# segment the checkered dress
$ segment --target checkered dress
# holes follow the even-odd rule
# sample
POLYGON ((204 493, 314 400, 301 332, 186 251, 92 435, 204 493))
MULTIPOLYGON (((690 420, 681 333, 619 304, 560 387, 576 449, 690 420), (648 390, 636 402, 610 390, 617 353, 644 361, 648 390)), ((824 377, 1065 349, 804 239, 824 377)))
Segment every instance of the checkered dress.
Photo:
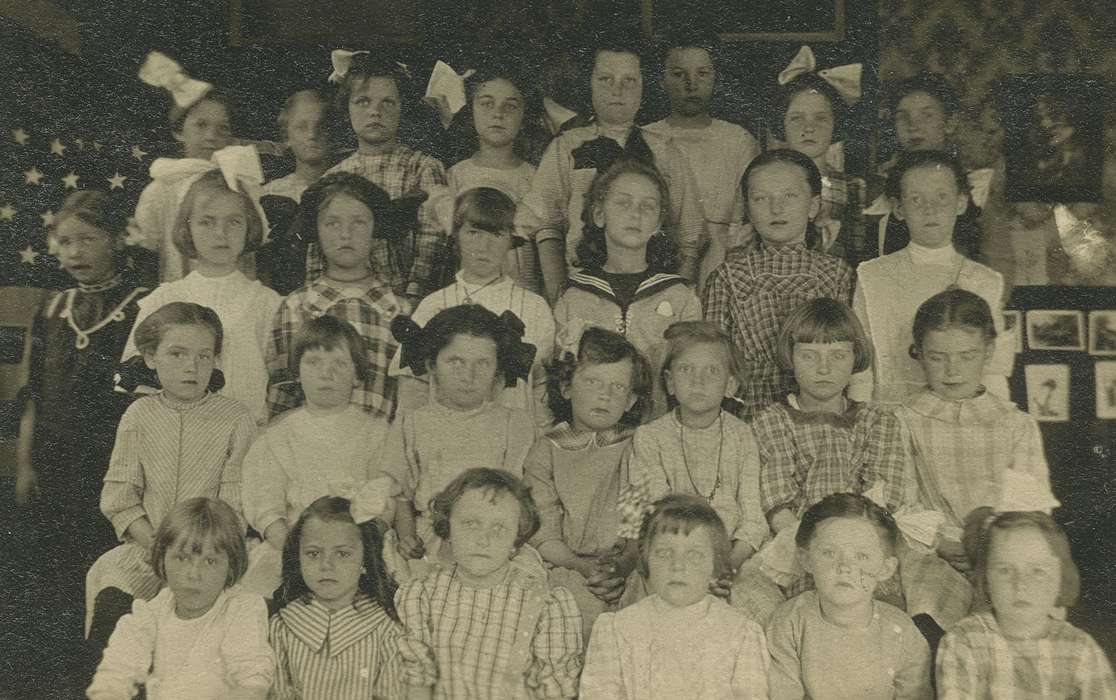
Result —
MULTIPOLYGON (((444 285, 439 278, 438 262, 444 260, 449 240, 429 208, 420 207, 417 228, 408 242, 406 236, 398 244, 379 239, 374 240, 370 257, 372 268, 396 293, 419 299, 444 285)), ((433 188, 448 185, 445 170, 440 161, 399 143, 391 152, 372 155, 355 153, 331 168, 326 174, 343 172, 361 175, 381 188, 394 200, 419 191, 430 192, 433 188)), ((324 261, 316 243, 311 243, 307 251, 306 274, 307 283, 317 280, 324 274, 324 261)))
POLYGON ((849 303, 852 293, 853 271, 844 261, 829 255, 810 250, 802 243, 777 247, 761 244, 758 248, 730 254, 723 265, 713 272, 706 287, 702 307, 707 320, 717 323, 732 339, 738 350, 743 370, 737 397, 740 404, 740 417, 747 419, 793 390, 794 384, 789 374, 780 369, 776 360, 776 340, 784 321, 795 307, 817 297, 829 297, 849 303))
POLYGON ((1046 700, 1052 698, 1074 698, 1104 700, 1116 699, 1116 681, 1105 654, 1088 634, 1065 621, 1052 619, 1046 635, 1039 639, 1009 640, 1003 635, 993 614, 984 612, 967 617, 950 630, 943 640, 937 656, 938 697, 943 700, 986 698, 993 700, 1046 700))
POLYGON ((840 223, 840 229, 836 239, 826 252, 847 261, 851 265, 855 266, 867 244, 867 235, 863 212, 866 206, 866 184, 862 178, 835 171, 822 178, 821 206, 815 222, 834 221, 840 223))
POLYGON ((303 403, 303 397, 295 374, 297 369, 289 364, 296 334, 306 321, 327 314, 350 323, 364 339, 369 369, 362 386, 355 389, 351 401, 362 406, 364 410, 374 416, 390 418, 394 409, 396 393, 396 379, 387 375, 390 362, 398 346, 390 331, 390 325, 394 316, 407 312, 407 307, 388 288, 378 287, 362 290, 324 277, 294 292, 283 300, 274 318, 266 358, 269 376, 267 401, 271 418, 303 403))

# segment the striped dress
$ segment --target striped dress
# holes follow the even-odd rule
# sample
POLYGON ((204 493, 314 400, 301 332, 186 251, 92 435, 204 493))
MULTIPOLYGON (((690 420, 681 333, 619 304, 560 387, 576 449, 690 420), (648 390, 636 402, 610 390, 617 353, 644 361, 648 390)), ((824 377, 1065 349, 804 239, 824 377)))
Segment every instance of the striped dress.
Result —
POLYGON ((351 606, 332 612, 315 599, 291 602, 272 617, 269 626, 270 643, 276 655, 277 669, 270 697, 282 700, 367 700, 371 698, 395 699, 404 697, 402 669, 397 641, 403 634, 402 627, 390 618, 379 604, 360 593, 351 606))
POLYGON ((101 495, 101 511, 111 522, 117 536, 123 543, 101 556, 90 570, 86 583, 87 625, 97 593, 107 587, 116 587, 137 598, 149 600, 159 591, 161 583, 148 562, 148 552, 127 538, 127 529, 136 520, 146 517, 155 529, 178 502, 193 497, 220 498, 241 514, 241 463, 256 434, 255 420, 249 410, 236 400, 216 394, 208 394, 194 402, 182 403, 160 393, 139 399, 129 407, 122 418, 101 495))

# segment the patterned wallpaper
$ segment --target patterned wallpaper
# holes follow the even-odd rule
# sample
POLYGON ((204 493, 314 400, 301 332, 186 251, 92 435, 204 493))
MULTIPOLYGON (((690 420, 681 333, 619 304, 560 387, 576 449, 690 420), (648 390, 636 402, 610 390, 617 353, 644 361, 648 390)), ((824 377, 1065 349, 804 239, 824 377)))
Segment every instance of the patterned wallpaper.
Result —
MULTIPOLYGON (((1004 75, 1034 73, 1090 73, 1105 77, 1116 76, 1116 20, 1110 0, 880 0, 880 80, 886 83, 926 70, 940 72, 950 79, 960 94, 963 109, 955 143, 969 168, 990 167, 1002 167, 1003 130, 996 109, 996 84, 1004 75)), ((1116 284, 1116 121, 1106 118, 1106 158, 1104 182, 1105 202, 1100 205, 1073 204, 1070 211, 1094 224, 1106 238, 1107 247, 1089 251, 1089 264, 1078 264, 1061 246, 1049 204, 1009 203, 1002 201, 1002 179, 997 178, 985 218, 988 261, 1016 284, 1116 284), (1108 264, 1098 264, 1101 255, 1109 255, 1108 264)), ((881 145, 886 151, 890 138, 885 129, 881 145)), ((889 115, 881 114, 884 124, 889 115)))

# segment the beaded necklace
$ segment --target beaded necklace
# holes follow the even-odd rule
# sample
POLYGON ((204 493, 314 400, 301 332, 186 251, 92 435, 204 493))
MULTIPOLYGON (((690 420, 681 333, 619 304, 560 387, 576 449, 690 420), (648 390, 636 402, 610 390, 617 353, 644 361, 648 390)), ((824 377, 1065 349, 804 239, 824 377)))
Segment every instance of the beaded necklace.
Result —
POLYGON ((711 503, 720 487, 722 480, 722 456, 724 440, 723 419, 723 414, 718 414, 718 443, 715 480, 712 489, 708 495, 703 494, 697 487, 691 470, 689 466, 685 442, 684 425, 679 411, 676 416, 679 427, 678 435, 684 466, 688 480, 694 492, 711 503))

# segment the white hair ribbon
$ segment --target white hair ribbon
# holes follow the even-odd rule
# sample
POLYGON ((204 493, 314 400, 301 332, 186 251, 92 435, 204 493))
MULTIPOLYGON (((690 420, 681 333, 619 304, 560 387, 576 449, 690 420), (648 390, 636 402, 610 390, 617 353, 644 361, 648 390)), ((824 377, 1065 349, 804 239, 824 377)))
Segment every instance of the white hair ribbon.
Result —
POLYGON ((168 90, 177 106, 184 109, 193 105, 213 88, 212 84, 189 77, 178 63, 161 52, 152 51, 147 56, 139 71, 139 79, 149 85, 168 90))
POLYGON ((351 51, 344 49, 335 49, 331 51, 331 62, 333 71, 327 80, 332 83, 339 83, 347 74, 351 66, 354 57, 363 54, 367 55, 371 53, 367 50, 351 51))
POLYGON ((858 63, 844 65, 818 71, 814 54, 809 46, 802 46, 796 55, 784 70, 779 73, 778 79, 779 85, 785 85, 800 75, 808 73, 815 73, 833 87, 849 105, 855 103, 861 98, 861 80, 862 64, 858 63))
POLYGON ((430 76, 424 97, 424 101, 431 100, 437 105, 439 98, 445 98, 451 116, 457 113, 466 104, 465 85, 465 80, 475 74, 475 70, 469 69, 460 75, 450 66, 441 60, 437 60, 430 76))

